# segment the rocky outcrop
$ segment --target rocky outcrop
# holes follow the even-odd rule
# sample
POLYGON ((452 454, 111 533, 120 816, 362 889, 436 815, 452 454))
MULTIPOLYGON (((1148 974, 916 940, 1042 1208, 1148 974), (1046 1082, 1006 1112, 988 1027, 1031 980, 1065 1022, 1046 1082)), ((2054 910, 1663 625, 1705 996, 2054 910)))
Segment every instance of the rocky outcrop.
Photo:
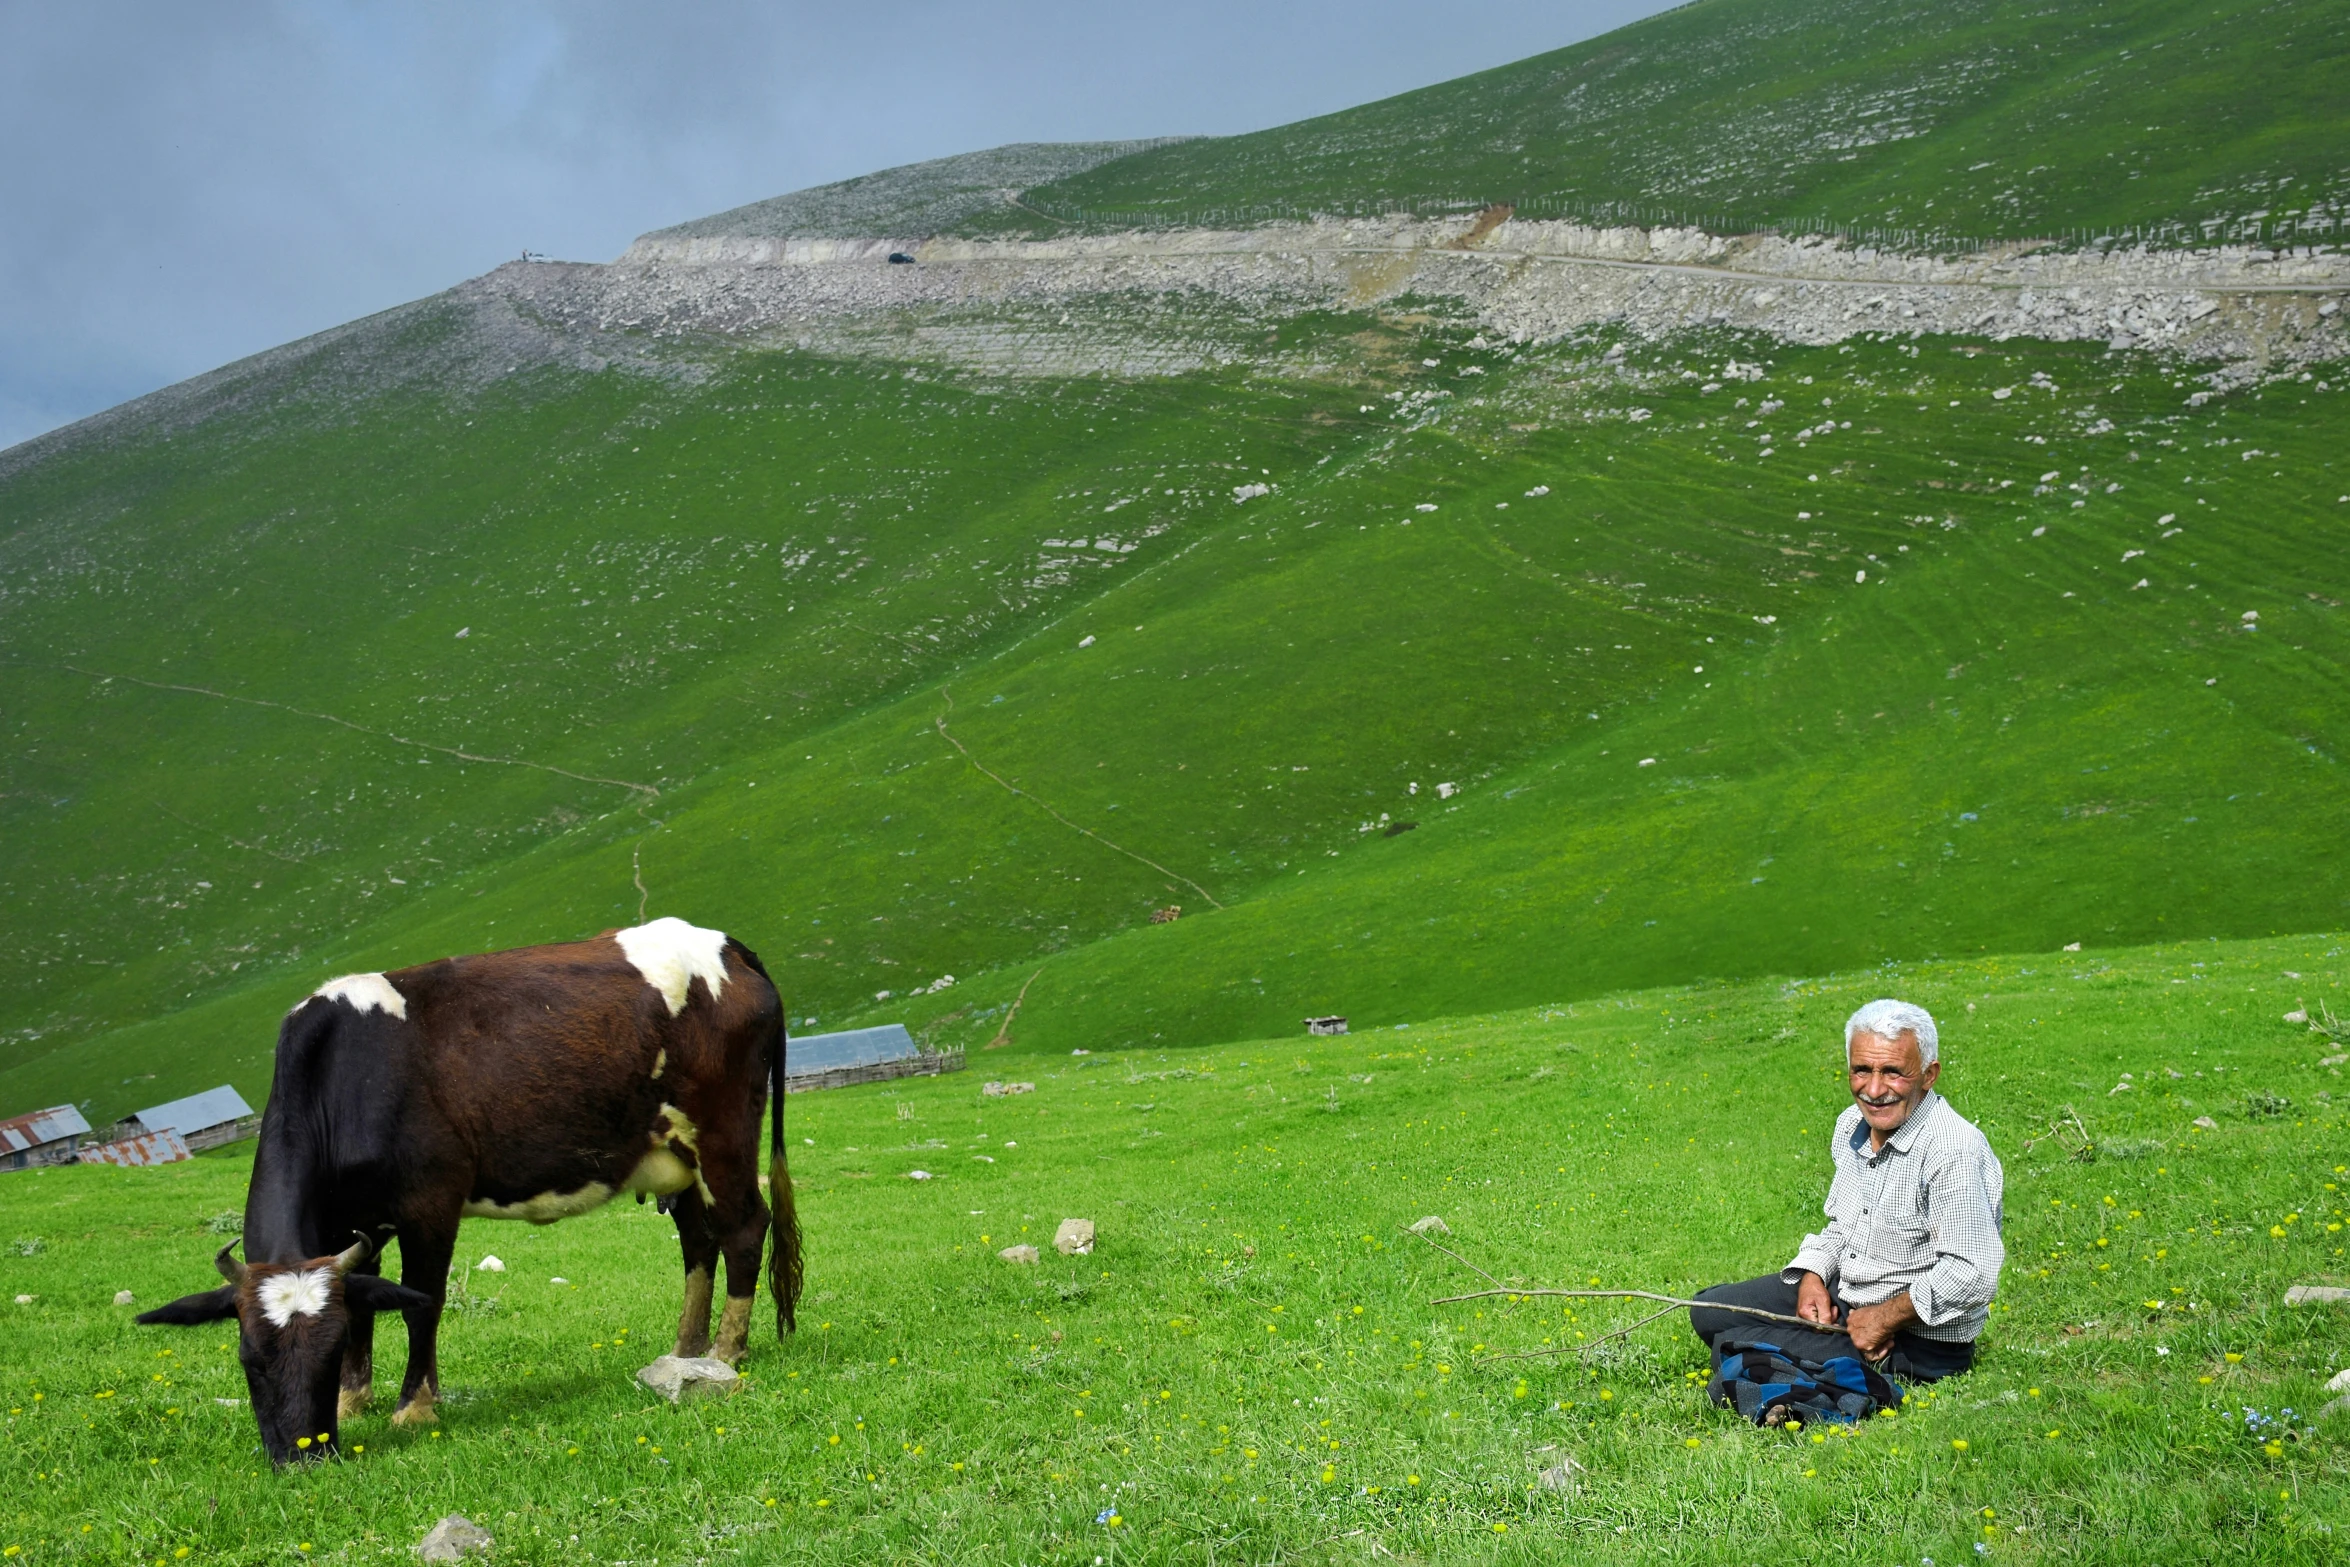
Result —
MULTIPOLYGON (((797 337, 830 347, 841 322, 895 315, 912 318, 1205 294, 1262 313, 1373 306, 1403 296, 1457 300, 1489 332, 1517 341, 1542 341, 1597 323, 1618 323, 1647 335, 1710 325, 1757 331, 1802 343, 1832 343, 1861 333, 1937 333, 2095 341, 2219 360, 2329 357, 2345 351, 2340 303, 2350 292, 2350 256, 2259 249, 2058 251, 2019 245, 1957 256, 1906 255, 1826 240, 1506 220, 1392 218, 1024 240, 803 237, 711 232, 646 236, 610 267, 505 267, 479 283, 575 327, 604 331, 797 337)), ((894 343, 866 334, 865 351, 952 351, 911 327, 894 343)), ((1182 368, 1213 351, 1194 349, 1154 369, 1182 368)))

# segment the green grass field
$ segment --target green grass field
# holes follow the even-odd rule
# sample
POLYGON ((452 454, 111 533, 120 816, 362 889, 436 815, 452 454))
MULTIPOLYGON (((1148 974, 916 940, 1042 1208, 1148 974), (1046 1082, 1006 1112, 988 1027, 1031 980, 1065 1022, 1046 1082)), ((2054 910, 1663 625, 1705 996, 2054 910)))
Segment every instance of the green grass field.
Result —
POLYGON ((439 1431, 394 1431, 379 1410, 345 1427, 348 1459, 310 1473, 267 1474, 222 1332, 131 1327, 132 1311, 205 1284, 219 1216, 239 1209, 249 1152, 148 1171, 67 1169, 0 1180, 0 1290, 16 1297, 0 1354, 12 1495, 0 1505, 0 1544, 26 1562, 397 1561, 448 1511, 489 1526, 501 1561, 789 1561, 1964 1560, 2142 1562, 2176 1556, 2275 1563, 2335 1561, 2350 1514, 2343 1420, 2312 1417, 2344 1355, 2342 1307, 2284 1307, 2287 1284, 2344 1279, 2342 1078, 2285 1009, 2339 1001, 2340 940, 2301 938, 1886 966, 1832 977, 1658 990, 1312 1041, 1291 1036, 1184 1051, 982 1055, 965 1074, 794 1098, 788 1122, 811 1248, 804 1332, 780 1347, 762 1325, 733 1401, 672 1410, 630 1382, 673 1332, 679 1288, 672 1226, 628 1204, 544 1230, 471 1222, 460 1259, 503 1258, 503 1275, 469 1271, 442 1341, 449 1396, 439 1431), (2010 1263, 1977 1371, 1860 1430, 1765 1434, 1706 1406, 1697 1341, 1668 1319, 1597 1357, 1500 1358, 1587 1342, 1636 1316, 1609 1303, 1430 1304, 1480 1282, 1397 1227, 1435 1212, 1462 1253, 1512 1283, 1689 1289, 1782 1264, 1824 1195, 1844 1013, 1888 990, 1926 1002, 1945 1019, 1945 1088, 2005 1159, 2010 1263), (1052 1229, 1073 1214, 1100 1225, 1095 1257, 1053 1256, 1052 1229), (2090 1163, 2046 1133, 2069 1107, 2096 1142, 2090 1163), (1571 1494, 1534 1484, 1566 1455, 1585 1469, 1571 1494), (982 1077, 1034 1080, 1034 1095, 984 1099, 982 1077), (999 1263, 997 1248, 1044 1242, 1041 1267, 999 1263))
POLYGON ((1529 216, 1700 224, 1720 233, 1770 226, 1948 243, 2055 238, 2174 246, 2228 239, 2337 244, 2349 179, 2344 98, 2332 85, 2350 48, 2350 20, 2336 4, 2109 0, 2055 7, 1990 0, 1916 9, 1869 0, 1698 0, 1575 46, 1315 119, 1241 136, 1202 138, 1144 151, 1035 186, 1021 210, 972 223, 1025 228, 1238 222, 1290 215, 1458 211, 1505 201, 1529 216))

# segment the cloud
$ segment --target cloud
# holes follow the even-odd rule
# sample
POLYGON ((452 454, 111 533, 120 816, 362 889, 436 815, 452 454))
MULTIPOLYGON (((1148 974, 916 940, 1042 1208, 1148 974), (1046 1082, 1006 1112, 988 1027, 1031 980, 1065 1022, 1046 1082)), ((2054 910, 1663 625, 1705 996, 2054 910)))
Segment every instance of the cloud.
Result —
POLYGON ((113 4, 0 7, 0 210, 0 445, 264 348, 449 286, 530 248, 570 259, 609 260, 640 232, 823 181, 1004 142, 1240 131, 1309 116, 1565 44, 1659 7, 1633 0, 1561 5, 1508 0, 1431 12, 1396 0, 1309 0, 1283 7, 1210 0, 1176 8, 1063 3, 840 5, 521 0, 501 6, 320 0, 210 5, 120 0, 113 4))

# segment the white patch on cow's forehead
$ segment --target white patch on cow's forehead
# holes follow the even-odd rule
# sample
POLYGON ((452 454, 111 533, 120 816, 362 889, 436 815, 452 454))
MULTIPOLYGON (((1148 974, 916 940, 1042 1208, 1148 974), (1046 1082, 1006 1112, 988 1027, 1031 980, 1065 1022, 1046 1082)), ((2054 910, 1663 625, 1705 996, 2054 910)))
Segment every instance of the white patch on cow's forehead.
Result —
POLYGON ((333 1272, 326 1267, 306 1271, 277 1273, 262 1279, 255 1289, 262 1312, 272 1325, 282 1328, 295 1316, 317 1316, 327 1307, 333 1272))
POLYGON ((629 961, 664 998, 673 1017, 684 1010, 693 978, 702 978, 714 1000, 720 995, 725 979, 723 950, 726 938, 722 932, 695 927, 676 917, 664 917, 648 924, 618 931, 614 938, 629 961))
POLYGON ((406 1017, 406 1000, 384 975, 379 972, 348 975, 331 980, 313 992, 313 996, 346 1003, 362 1013, 378 1009, 404 1021, 406 1017))

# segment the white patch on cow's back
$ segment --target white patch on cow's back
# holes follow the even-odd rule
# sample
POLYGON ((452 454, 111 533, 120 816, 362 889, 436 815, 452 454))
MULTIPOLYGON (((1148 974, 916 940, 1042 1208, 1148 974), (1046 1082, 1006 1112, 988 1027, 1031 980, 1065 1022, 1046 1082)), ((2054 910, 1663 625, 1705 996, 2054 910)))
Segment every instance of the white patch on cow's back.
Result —
POLYGON ((684 1010, 693 978, 702 978, 714 1000, 720 995, 725 979, 723 932, 696 927, 677 917, 665 917, 643 925, 618 931, 614 937, 628 960, 664 998, 673 1017, 684 1010))
POLYGON ((591 1211, 607 1203, 614 1194, 614 1188, 599 1182, 590 1182, 571 1192, 545 1192, 508 1205, 484 1198, 469 1200, 461 1210, 462 1216, 546 1224, 591 1211))
POLYGON ((404 1021, 406 1017, 406 999, 381 972, 346 975, 331 980, 312 993, 313 997, 345 1002, 361 1013, 379 1009, 404 1021))
POLYGON ((333 1273, 328 1267, 304 1271, 276 1273, 262 1279, 256 1287, 256 1297, 262 1312, 272 1325, 282 1328, 295 1316, 315 1316, 321 1314, 328 1304, 333 1273))

